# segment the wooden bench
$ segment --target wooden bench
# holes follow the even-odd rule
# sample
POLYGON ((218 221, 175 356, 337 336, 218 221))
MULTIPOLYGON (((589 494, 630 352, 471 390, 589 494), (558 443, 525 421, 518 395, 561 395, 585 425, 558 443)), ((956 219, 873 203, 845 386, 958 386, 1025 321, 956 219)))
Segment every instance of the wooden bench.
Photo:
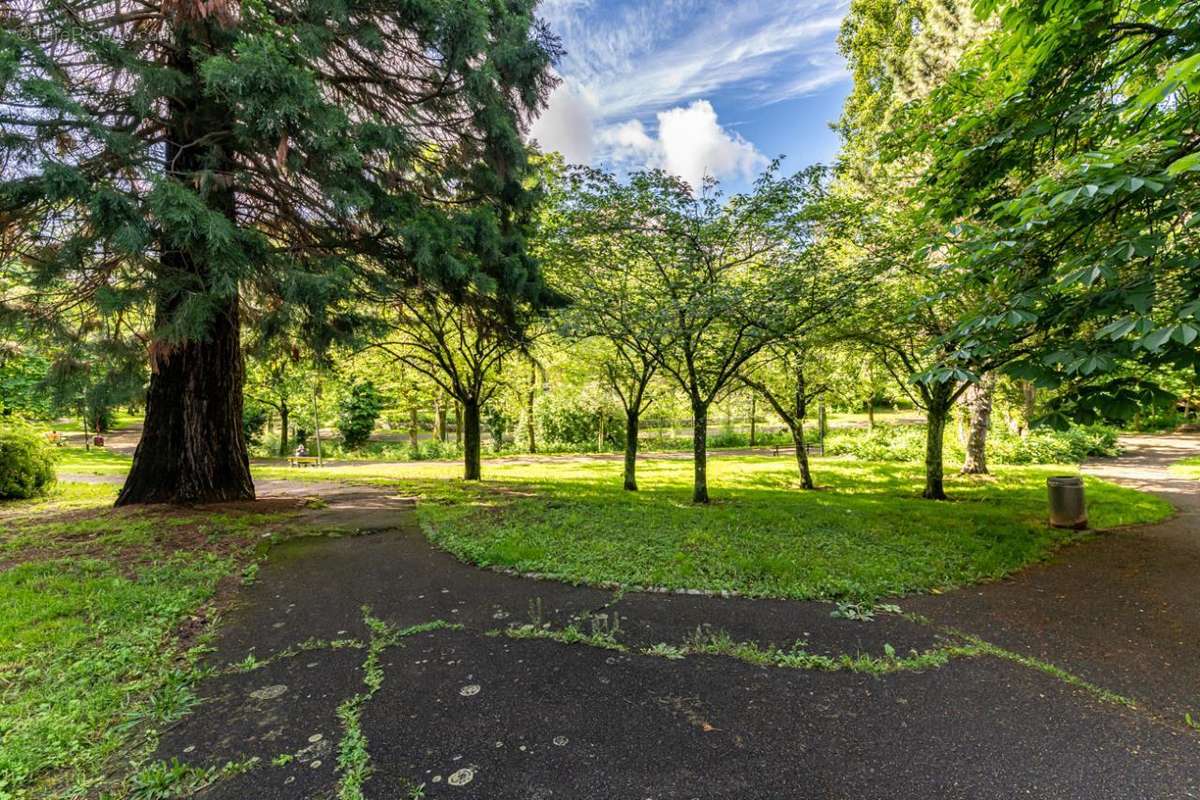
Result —
MULTIPOLYGON (((808 455, 824 456, 824 448, 822 443, 806 443, 805 446, 806 451, 808 455)), ((790 444, 774 444, 774 455, 779 456, 782 449, 794 450, 794 446, 790 444)))
POLYGON ((319 466, 319 461, 317 457, 297 456, 289 456, 288 461, 289 467, 304 467, 308 466, 315 467, 319 466))

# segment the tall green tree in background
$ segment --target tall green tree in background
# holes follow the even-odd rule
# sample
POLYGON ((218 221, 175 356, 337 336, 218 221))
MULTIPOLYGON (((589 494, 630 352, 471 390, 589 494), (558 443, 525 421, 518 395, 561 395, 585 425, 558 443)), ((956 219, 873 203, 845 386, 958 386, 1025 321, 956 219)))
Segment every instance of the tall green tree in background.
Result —
POLYGON ((1073 3, 986 0, 975 5, 979 15, 998 19, 997 31, 972 48, 952 77, 906 114, 892 151, 921 150, 929 160, 915 193, 931 219, 940 223, 945 234, 936 245, 990 286, 984 303, 963 318, 953 335, 955 360, 963 363, 999 349, 1034 330, 1044 334, 1048 345, 1011 368, 1020 376, 1051 385, 1071 381, 1079 416, 1129 420, 1153 387, 1120 376, 1132 360, 1162 376, 1171 368, 1200 369, 1200 129, 1200 3, 1171 0, 1073 3))
POLYGON ((4 160, 0 194, 0 276, 2 317, 11 324, 51 323, 60 310, 84 303, 103 315, 141 316, 151 333, 138 354, 151 364, 145 430, 118 504, 253 498, 242 420, 243 361, 239 335, 244 297, 269 314, 300 316, 316 350, 359 329, 366 320, 352 301, 392 285, 417 282, 453 294, 483 287, 501 307, 509 297, 537 304, 542 290, 537 266, 525 253, 525 224, 536 195, 524 180, 527 156, 519 130, 547 96, 557 44, 533 15, 534 0, 444 3, 428 0, 401 3, 165 0, 129 7, 114 0, 17 0, 6 5, 0 35, 0 131, 4 160))
MULTIPOLYGON (((989 16, 978 17, 965 0, 854 0, 844 22, 840 42, 855 80, 838 127, 844 139, 836 191, 859 204, 864 225, 851 235, 843 236, 844 258, 862 263, 876 278, 852 318, 858 341, 871 349, 917 407, 926 413, 927 426, 925 498, 944 500, 944 432, 956 401, 988 379, 987 373, 1013 362, 1029 350, 1030 331, 971 353, 969 359, 951 338, 960 322, 985 304, 993 290, 987 278, 955 262, 940 244, 948 224, 933 214, 921 182, 935 157, 922 147, 898 146, 917 109, 923 108, 954 78, 956 63, 994 33, 996 23, 989 16)), ((980 432, 973 442, 977 454, 984 447, 990 403, 978 402, 972 428, 980 432)))

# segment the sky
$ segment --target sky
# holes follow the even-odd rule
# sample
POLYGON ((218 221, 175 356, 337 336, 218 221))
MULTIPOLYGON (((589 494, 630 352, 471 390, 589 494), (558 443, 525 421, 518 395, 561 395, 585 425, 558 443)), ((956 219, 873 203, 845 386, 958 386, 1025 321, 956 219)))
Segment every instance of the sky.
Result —
POLYGON ((566 53, 557 68, 561 82, 530 134, 546 150, 560 151, 569 163, 583 163, 623 171, 660 166, 697 186, 707 173, 734 190, 744 189, 772 158, 783 156, 787 172, 820 162, 829 163, 837 152, 838 138, 828 125, 836 120, 851 83, 835 39, 849 0, 543 0, 539 13, 561 39, 566 53))

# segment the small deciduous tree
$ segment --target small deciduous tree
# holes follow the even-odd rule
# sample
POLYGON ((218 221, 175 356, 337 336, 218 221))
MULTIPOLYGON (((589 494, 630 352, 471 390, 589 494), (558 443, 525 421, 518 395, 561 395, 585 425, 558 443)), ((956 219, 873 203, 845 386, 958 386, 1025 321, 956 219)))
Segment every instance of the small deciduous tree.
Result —
POLYGON ((481 412, 503 385, 500 378, 502 364, 508 357, 528 347, 523 325, 506 321, 485 297, 475 296, 469 301, 455 303, 429 289, 418 287, 403 294, 398 301, 398 317, 392 337, 376 345, 407 366, 427 377, 461 406, 464 467, 464 479, 481 480, 481 412))

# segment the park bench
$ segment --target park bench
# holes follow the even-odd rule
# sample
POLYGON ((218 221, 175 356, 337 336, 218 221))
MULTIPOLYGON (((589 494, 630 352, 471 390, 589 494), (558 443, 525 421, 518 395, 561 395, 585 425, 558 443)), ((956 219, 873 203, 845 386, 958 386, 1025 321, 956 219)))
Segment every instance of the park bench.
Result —
MULTIPOLYGON (((824 456, 824 447, 822 443, 806 443, 805 448, 808 455, 824 456)), ((792 444, 774 444, 774 455, 779 457, 781 450, 786 449, 790 450, 794 449, 792 444)))
POLYGON ((288 463, 290 467, 305 467, 310 466, 315 467, 319 465, 319 461, 316 457, 300 456, 288 456, 288 463))

